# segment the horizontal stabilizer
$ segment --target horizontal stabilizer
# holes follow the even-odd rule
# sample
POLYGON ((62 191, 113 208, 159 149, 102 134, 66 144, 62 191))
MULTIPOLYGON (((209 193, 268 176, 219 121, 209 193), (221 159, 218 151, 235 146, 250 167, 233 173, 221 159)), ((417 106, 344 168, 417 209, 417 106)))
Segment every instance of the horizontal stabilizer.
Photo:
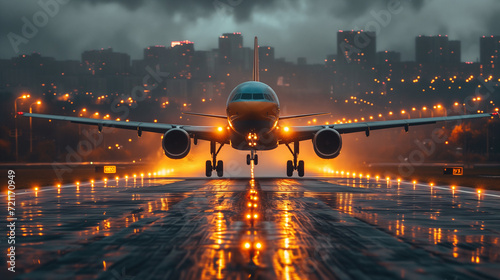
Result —
POLYGON ((183 112, 183 114, 188 115, 192 115, 196 116, 207 117, 223 119, 227 119, 227 116, 221 115, 204 114, 202 113, 187 112, 183 112))
POLYGON ((292 115, 288 116, 280 116, 280 118, 278 119, 282 120, 298 118, 308 117, 312 116, 327 115, 331 113, 311 113, 309 114, 292 115))

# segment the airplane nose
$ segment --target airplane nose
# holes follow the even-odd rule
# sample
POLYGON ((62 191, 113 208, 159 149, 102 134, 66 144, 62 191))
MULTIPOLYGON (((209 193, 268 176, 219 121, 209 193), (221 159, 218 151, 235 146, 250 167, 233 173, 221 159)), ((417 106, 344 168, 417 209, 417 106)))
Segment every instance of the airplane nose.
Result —
POLYGON ((234 115, 238 117, 238 119, 244 119, 265 120, 271 117, 277 117, 277 108, 276 104, 268 102, 246 102, 236 102, 229 105, 228 111, 230 116, 234 115))

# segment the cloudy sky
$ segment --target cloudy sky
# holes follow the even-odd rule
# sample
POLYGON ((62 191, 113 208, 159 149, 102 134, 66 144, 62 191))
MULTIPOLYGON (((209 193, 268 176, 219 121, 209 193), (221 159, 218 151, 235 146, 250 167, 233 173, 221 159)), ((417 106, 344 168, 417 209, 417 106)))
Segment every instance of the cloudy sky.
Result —
POLYGON ((140 59, 145 47, 158 44, 167 45, 174 40, 192 40, 197 50, 208 50, 217 47, 217 37, 224 32, 242 32, 245 46, 252 46, 252 36, 259 36, 260 45, 270 45, 276 47, 276 56, 292 61, 301 56, 307 57, 308 62, 321 63, 328 54, 335 53, 336 32, 341 29, 360 29, 377 31, 377 50, 394 50, 402 52, 404 60, 415 60, 414 39, 419 34, 428 35, 447 34, 451 40, 462 40, 462 61, 475 61, 479 56, 479 37, 483 35, 500 35, 500 1, 495 0, 274 0, 55 0, 0 1, 0 58, 9 58, 16 55, 36 51, 45 56, 51 56, 61 59, 80 59, 81 51, 106 47, 112 47, 117 51, 130 53, 133 59, 140 59))

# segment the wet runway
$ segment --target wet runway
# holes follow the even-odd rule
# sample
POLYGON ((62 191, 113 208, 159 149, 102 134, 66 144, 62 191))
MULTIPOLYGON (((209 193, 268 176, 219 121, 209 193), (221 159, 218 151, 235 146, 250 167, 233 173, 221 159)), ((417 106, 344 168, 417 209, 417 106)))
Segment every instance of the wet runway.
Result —
MULTIPOLYGON (((479 194, 474 189, 433 186, 394 180, 342 176, 333 178, 311 179, 199 179, 179 180, 164 178, 135 178, 90 182, 17 192, 16 274, 8 272, 6 264, 7 244, 2 240, 2 277, 16 275, 15 279, 273 279, 475 279, 498 279, 500 275, 500 192, 484 191, 479 194)), ((2 194, 0 208, 7 209, 7 197, 2 194)))

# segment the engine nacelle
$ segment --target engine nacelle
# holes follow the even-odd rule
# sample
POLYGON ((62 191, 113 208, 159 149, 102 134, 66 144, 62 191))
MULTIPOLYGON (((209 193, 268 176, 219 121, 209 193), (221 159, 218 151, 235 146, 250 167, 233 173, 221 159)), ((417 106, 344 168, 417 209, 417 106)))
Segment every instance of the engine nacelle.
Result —
POLYGON ((175 159, 180 159, 186 157, 190 151, 191 143, 190 135, 184 130, 179 128, 174 128, 167 131, 164 135, 162 141, 162 145, 165 155, 170 158, 175 159))
POLYGON ((324 128, 316 133, 312 140, 315 153, 321 158, 326 159, 333 159, 339 155, 342 147, 342 139, 340 135, 336 130, 329 128, 324 128))

